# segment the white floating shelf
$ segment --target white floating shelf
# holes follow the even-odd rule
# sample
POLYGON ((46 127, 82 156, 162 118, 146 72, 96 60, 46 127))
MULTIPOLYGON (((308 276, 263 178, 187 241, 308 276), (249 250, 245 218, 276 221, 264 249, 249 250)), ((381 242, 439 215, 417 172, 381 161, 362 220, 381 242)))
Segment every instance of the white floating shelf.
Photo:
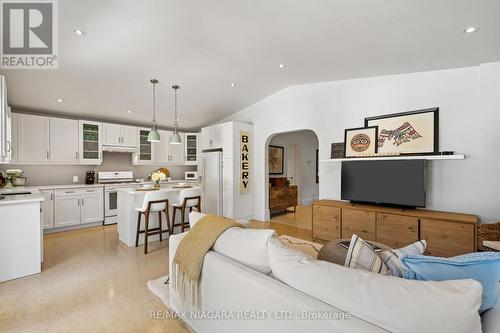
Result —
POLYGON ((377 156, 371 157, 349 158, 327 159, 320 160, 320 162, 332 162, 355 161, 362 161, 385 160, 461 160, 465 159, 465 155, 423 155, 419 156, 377 156))

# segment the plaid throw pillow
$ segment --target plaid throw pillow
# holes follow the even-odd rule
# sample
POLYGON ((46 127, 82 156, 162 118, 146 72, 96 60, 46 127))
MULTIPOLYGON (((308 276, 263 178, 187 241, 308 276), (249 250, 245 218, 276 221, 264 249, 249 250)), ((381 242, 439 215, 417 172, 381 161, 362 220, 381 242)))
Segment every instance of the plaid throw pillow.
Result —
POLYGON ((347 267, 365 270, 382 274, 386 275, 390 275, 390 270, 369 244, 356 235, 353 235, 351 239, 350 245, 346 257, 345 266, 347 267))
POLYGON ((403 277, 404 271, 400 258, 404 255, 422 255, 426 248, 426 240, 420 240, 405 247, 398 249, 382 251, 378 253, 379 256, 390 271, 390 275, 401 277, 403 277))

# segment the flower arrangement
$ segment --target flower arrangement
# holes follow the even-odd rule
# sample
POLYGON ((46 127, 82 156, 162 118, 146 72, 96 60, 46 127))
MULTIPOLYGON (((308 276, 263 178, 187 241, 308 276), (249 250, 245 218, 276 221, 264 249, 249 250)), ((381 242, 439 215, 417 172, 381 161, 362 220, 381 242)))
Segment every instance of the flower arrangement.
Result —
POLYGON ((160 182, 166 180, 167 178, 166 174, 160 171, 157 171, 151 174, 151 180, 155 181, 155 187, 157 188, 161 188, 161 186, 160 182))

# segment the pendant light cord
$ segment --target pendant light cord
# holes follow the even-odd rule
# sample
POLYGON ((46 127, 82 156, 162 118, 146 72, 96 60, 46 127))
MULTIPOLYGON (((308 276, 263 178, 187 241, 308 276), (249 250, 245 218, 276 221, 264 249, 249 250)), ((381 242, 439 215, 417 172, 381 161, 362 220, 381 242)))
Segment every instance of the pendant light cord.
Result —
POLYGON ((155 111, 156 107, 156 95, 155 91, 156 83, 153 83, 153 122, 156 122, 156 115, 155 111))
POLYGON ((174 106, 175 121, 174 124, 175 128, 179 127, 178 126, 178 122, 177 109, 177 89, 174 89, 175 92, 174 97, 175 108, 174 106))

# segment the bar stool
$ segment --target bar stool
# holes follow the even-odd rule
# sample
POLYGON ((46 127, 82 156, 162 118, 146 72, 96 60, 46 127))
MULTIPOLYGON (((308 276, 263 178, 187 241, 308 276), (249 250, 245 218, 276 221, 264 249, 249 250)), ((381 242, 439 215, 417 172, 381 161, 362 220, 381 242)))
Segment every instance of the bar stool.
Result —
POLYGON ((201 212, 201 188, 195 187, 196 188, 185 189, 181 190, 179 196, 179 203, 172 203, 173 209, 172 223, 170 227, 173 233, 176 226, 181 226, 181 232, 184 232, 184 228, 189 226, 189 221, 185 222, 185 215, 187 207, 191 213, 194 207, 199 212, 201 212), (180 209, 181 215, 181 222, 176 224, 176 211, 180 209))
POLYGON ((162 241, 162 233, 166 231, 162 229, 162 212, 165 213, 167 221, 167 233, 170 233, 169 205, 168 192, 156 191, 154 192, 149 192, 145 195, 142 207, 134 209, 138 212, 137 229, 135 247, 138 247, 139 239, 139 234, 144 234, 144 253, 147 254, 148 241, 148 237, 159 234, 159 240, 162 241), (159 226, 151 229, 149 227, 149 215, 158 211, 159 221, 159 226), (140 230, 141 216, 145 216, 144 230, 140 230))

